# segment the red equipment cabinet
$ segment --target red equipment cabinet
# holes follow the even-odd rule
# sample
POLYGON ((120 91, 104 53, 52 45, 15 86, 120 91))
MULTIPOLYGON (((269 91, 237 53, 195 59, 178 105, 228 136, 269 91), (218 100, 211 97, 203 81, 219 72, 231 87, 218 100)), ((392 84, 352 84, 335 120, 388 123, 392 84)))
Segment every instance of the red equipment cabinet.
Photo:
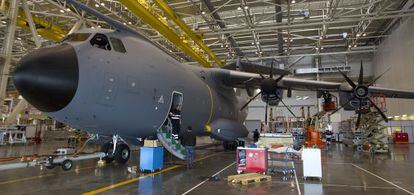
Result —
POLYGON ((265 173, 267 172, 268 164, 268 155, 267 148, 250 148, 238 147, 237 150, 237 171, 239 174, 243 172, 258 172, 265 173))
POLYGON ((408 133, 394 133, 393 135, 393 139, 394 143, 399 144, 408 144, 409 142, 408 133))

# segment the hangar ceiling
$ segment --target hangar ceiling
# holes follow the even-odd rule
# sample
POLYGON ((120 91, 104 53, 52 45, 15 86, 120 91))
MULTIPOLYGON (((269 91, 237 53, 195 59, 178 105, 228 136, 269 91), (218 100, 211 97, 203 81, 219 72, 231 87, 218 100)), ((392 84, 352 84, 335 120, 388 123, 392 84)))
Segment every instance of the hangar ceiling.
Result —
MULTIPOLYGON (((250 61, 258 61, 286 56, 298 60, 305 56, 312 56, 361 53, 372 53, 384 37, 388 36, 392 29, 397 25, 401 18, 414 15, 413 0, 269 0, 166 0, 168 4, 172 9, 204 42, 223 62, 235 60, 238 56, 250 61)), ((27 3, 35 20, 41 20, 47 24, 42 26, 35 21, 37 28, 44 28, 57 36, 63 35, 82 26, 98 28, 111 28, 103 22, 68 5, 62 0, 32 0, 27 3)), ((109 16, 117 19, 125 24, 142 32, 152 40, 157 42, 178 59, 189 64, 194 64, 194 60, 131 12, 121 2, 114 0, 80 0, 83 2, 109 16)), ((17 31, 13 48, 13 59, 17 59, 36 46, 31 33, 20 26, 17 31)), ((4 44, 4 39, 9 21, 2 11, 0 26, 0 44, 4 44)), ((166 23, 173 29, 180 33, 179 27, 165 16, 166 23)), ((161 17, 165 14, 150 1, 146 1, 161 17)), ((54 43, 49 38, 43 35, 41 39, 43 45, 54 43)), ((2 5, 7 7, 7 0, 2 0, 2 5)))

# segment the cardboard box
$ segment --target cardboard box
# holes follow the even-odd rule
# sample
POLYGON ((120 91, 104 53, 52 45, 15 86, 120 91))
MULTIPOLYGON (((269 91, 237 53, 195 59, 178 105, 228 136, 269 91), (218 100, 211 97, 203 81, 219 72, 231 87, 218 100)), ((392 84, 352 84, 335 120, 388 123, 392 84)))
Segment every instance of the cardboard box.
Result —
POLYGON ((162 146, 160 142, 157 140, 144 140, 144 147, 158 147, 162 146))

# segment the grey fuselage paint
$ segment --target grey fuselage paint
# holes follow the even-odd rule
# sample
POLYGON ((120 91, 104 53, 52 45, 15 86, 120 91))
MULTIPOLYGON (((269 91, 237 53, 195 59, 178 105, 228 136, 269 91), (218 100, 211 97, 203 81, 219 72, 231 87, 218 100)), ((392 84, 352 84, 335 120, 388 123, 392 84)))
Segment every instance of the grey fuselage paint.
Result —
MULTIPOLYGON (((214 76, 216 68, 206 68, 184 65, 179 62, 149 42, 128 34, 116 31, 107 31, 105 35, 121 39, 128 53, 121 53, 113 50, 109 51, 93 47, 88 40, 83 42, 69 42, 75 49, 77 55, 79 68, 79 78, 77 91, 71 102, 64 108, 56 112, 45 113, 50 116, 75 128, 83 129, 92 133, 105 134, 118 134, 122 136, 139 137, 145 137, 154 136, 167 117, 170 107, 173 90, 183 94, 182 118, 182 129, 188 126, 192 126, 197 135, 209 135, 205 130, 206 125, 219 118, 225 118, 242 123, 245 119, 247 110, 239 111, 240 107, 246 102, 241 98, 236 96, 234 89, 224 86, 214 76)), ((79 32, 96 33, 96 30, 86 29, 79 32)))

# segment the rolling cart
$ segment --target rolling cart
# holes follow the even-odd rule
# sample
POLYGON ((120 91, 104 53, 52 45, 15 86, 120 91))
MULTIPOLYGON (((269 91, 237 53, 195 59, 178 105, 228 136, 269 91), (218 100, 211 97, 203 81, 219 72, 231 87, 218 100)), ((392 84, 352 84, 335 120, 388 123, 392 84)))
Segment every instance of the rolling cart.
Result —
POLYGON ((295 169, 294 164, 294 160, 295 154, 291 152, 289 152, 289 147, 286 147, 286 150, 283 152, 277 152, 269 150, 268 167, 270 171, 283 173, 284 177, 288 174, 292 175, 293 174, 294 174, 295 169))

